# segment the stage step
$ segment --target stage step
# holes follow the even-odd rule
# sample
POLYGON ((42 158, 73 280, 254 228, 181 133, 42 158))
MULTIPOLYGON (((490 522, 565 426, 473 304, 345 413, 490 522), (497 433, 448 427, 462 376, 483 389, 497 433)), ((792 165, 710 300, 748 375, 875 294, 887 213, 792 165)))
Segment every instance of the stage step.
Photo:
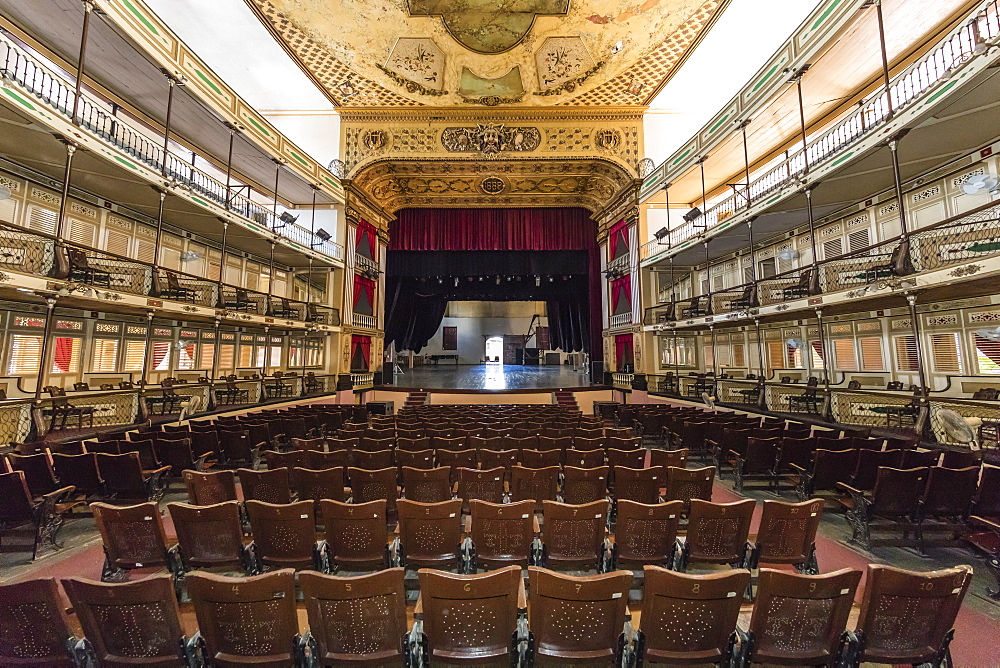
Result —
POLYGON ((573 409, 579 408, 574 395, 572 392, 564 391, 556 391, 554 393, 555 403, 562 406, 572 407, 573 409))
POLYGON ((413 407, 427 405, 429 397, 429 392, 423 391, 408 393, 403 407, 413 407))

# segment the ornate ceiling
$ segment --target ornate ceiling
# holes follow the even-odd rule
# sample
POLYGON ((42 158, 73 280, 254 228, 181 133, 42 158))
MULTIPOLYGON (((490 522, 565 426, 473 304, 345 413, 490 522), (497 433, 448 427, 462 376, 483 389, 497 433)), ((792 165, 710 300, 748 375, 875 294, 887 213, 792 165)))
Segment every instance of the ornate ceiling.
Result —
POLYGON ((315 80, 336 105, 350 107, 446 106, 454 105, 605 106, 648 104, 730 0, 409 0, 246 0, 267 28, 315 80))

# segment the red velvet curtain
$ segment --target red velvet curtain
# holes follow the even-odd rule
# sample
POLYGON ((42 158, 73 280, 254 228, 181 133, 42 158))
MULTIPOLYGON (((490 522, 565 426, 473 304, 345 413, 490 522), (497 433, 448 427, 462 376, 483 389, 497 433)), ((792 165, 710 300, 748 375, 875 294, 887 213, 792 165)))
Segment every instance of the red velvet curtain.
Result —
POLYGON ((404 209, 398 212, 397 219, 390 224, 389 250, 453 250, 457 251, 530 250, 587 250, 596 244, 596 230, 588 211, 581 208, 533 208, 433 209, 404 209))
POLYGON ((631 292, 631 276, 626 276, 616 280, 611 283, 612 313, 614 315, 631 311, 631 303, 632 299, 631 292))
POLYGON ((615 224, 611 229, 609 235, 609 247, 610 259, 615 259, 628 252, 628 222, 622 220, 615 224))
POLYGON ((375 261, 377 252, 376 233, 375 227, 370 223, 364 220, 360 220, 357 225, 356 232, 355 249, 361 254, 375 261))
POLYGON ((374 307, 375 301, 374 302, 376 284, 375 281, 356 274, 354 284, 353 306, 357 306, 362 296, 367 297, 368 303, 374 307))
POLYGON ((55 342, 53 360, 53 372, 58 373, 65 373, 69 371, 71 366, 72 361, 73 339, 69 337, 56 337, 55 342))
POLYGON ((352 363, 359 351, 364 362, 364 370, 370 369, 371 355, 371 338, 367 336, 357 335, 352 335, 352 363))
POLYGON ((616 335, 615 340, 616 359, 615 362, 617 371, 625 371, 634 367, 633 350, 633 338, 631 334, 616 335))

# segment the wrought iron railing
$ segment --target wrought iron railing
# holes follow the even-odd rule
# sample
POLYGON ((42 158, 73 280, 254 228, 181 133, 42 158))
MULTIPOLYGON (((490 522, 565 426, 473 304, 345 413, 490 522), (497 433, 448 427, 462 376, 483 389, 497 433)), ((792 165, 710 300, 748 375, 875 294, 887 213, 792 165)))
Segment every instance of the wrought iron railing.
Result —
MULTIPOLYGON (((800 149, 785 160, 761 174, 751 176, 749 191, 750 202, 754 202, 789 185, 794 180, 805 175, 807 165, 812 169, 835 157, 847 147, 876 131, 890 118, 889 99, 895 113, 911 104, 931 88, 950 78, 955 68, 984 51, 984 43, 1000 36, 1000 0, 990 0, 979 5, 963 25, 953 32, 928 54, 892 79, 888 91, 884 87, 834 126, 809 142, 804 151, 800 149)), ((744 193, 736 193, 713 206, 693 223, 686 223, 671 231, 671 245, 676 245, 700 233, 714 228, 746 206, 744 193)), ((641 247, 641 256, 644 260, 660 251, 660 243, 654 239, 641 247)))
MULTIPOLYGON (((284 224, 274 219, 274 212, 231 189, 201 169, 173 154, 167 153, 165 165, 162 139, 152 141, 147 132, 135 127, 130 119, 108 113, 103 104, 82 93, 77 116, 81 127, 172 180, 178 185, 254 222, 288 240, 317 250, 334 259, 344 260, 344 247, 329 240, 324 241, 308 230, 294 223, 284 224)), ((31 93, 35 99, 42 101, 62 115, 72 120, 75 95, 74 87, 39 63, 20 47, 4 37, 0 35, 0 76, 17 84, 31 93)))
POLYGON ((2 400, 0 404, 0 443, 6 444, 11 443, 24 443, 28 438, 32 429, 31 402, 24 400, 2 400))

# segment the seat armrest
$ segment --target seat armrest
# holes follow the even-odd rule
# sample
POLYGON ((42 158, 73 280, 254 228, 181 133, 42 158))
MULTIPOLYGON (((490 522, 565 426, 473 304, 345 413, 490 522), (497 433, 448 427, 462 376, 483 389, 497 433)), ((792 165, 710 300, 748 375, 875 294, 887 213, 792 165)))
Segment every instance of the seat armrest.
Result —
POLYGON ((866 493, 848 484, 843 482, 837 483, 837 487, 842 489, 847 492, 855 495, 864 497, 866 493))
POLYGON ((527 599, 524 581, 524 577, 519 575, 519 580, 517 602, 518 612, 525 613, 527 612, 527 599))
POLYGON ((423 620, 422 605, 422 592, 420 592, 417 599, 414 607, 413 616, 415 620, 423 620))
POLYGON ((532 518, 533 532, 535 537, 541 537, 541 528, 538 520, 537 515, 533 514, 532 518))
POLYGON ((796 472, 800 474, 805 474, 808 472, 803 468, 797 464, 789 462, 788 466, 796 472))
POLYGON ((988 518, 973 515, 969 517, 969 522, 974 525, 1000 533, 1000 522, 998 522, 988 518))

